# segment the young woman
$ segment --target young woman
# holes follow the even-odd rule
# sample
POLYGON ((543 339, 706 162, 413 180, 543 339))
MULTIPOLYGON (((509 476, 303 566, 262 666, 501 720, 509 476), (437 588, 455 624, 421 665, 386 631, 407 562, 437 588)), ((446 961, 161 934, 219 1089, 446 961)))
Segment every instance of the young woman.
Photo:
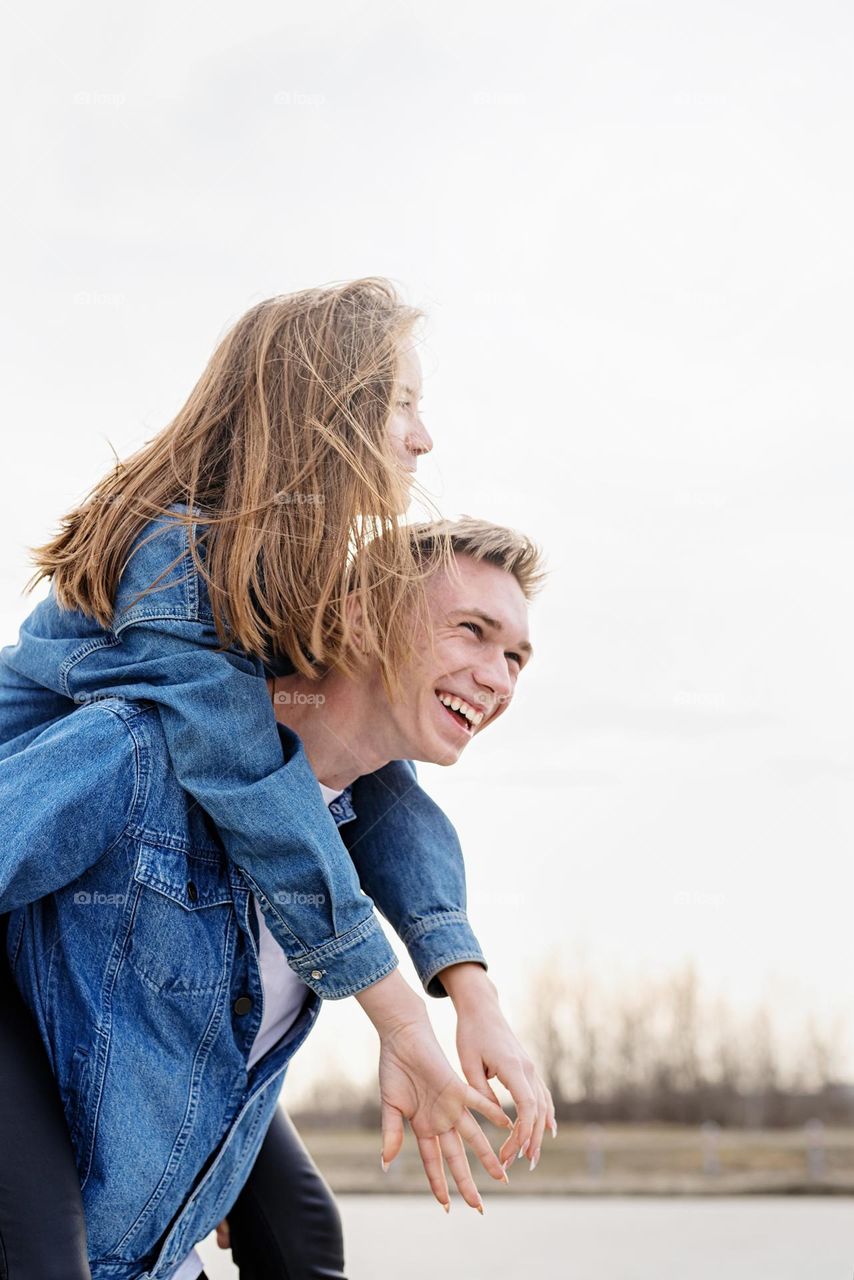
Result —
MULTIPOLYGON (((214 822, 227 854, 271 905, 269 927, 295 973, 323 999, 358 994, 365 1010, 396 962, 301 752, 285 758, 270 709, 265 677, 346 662, 351 636, 343 604, 350 563, 359 565, 354 585, 361 606, 363 647, 377 658, 389 689, 409 644, 401 603, 420 587, 426 569, 415 564, 400 519, 416 458, 431 444, 417 412, 418 368, 411 341, 417 313, 403 306, 386 281, 369 280, 270 300, 252 309, 223 340, 185 406, 167 428, 97 485, 90 499, 65 518, 63 532, 37 552, 38 574, 51 578, 51 592, 23 624, 19 643, 0 653, 0 755, 16 753, 76 705, 109 695, 155 702, 178 782, 214 822), (168 538, 140 536, 152 520, 174 526, 168 538), (321 904, 308 914, 290 905, 307 893, 321 904), (193 534, 203 511, 204 536, 193 534)), ((72 1164, 47 1073, 32 1066, 38 1056, 13 1005, 0 1042, 0 1143, 22 1130, 36 1138, 36 1159, 0 1185, 0 1234, 10 1280, 49 1276, 58 1265, 64 1280, 87 1275, 80 1208, 67 1177, 72 1164)), ((426 929, 397 901, 391 916, 430 995, 448 994, 435 975, 452 963, 473 962, 482 974, 486 964, 465 916, 464 872, 457 840, 448 822, 399 761, 360 782, 361 849, 377 871, 389 866, 444 907, 426 929), (407 796, 405 806, 387 804, 394 793, 407 796)), ((504 1157, 538 1143, 547 1112, 542 1088, 498 1018, 472 1020, 468 1070, 482 1095, 491 1098, 485 1066, 511 1089, 519 1116, 504 1157)), ((446 563, 449 550, 439 542, 435 559, 446 563)), ((50 883, 50 851, 45 849, 45 884, 50 883)))

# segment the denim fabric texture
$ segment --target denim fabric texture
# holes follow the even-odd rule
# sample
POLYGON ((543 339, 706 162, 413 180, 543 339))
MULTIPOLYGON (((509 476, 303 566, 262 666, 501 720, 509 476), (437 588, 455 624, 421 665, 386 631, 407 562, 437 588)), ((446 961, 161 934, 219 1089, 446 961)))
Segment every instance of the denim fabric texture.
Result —
MULTIPOLYGON (((84 707, 47 728, 26 751, 0 764, 0 778, 16 775, 22 787, 43 769, 52 783, 46 795, 29 794, 31 817, 10 839, 9 860, 20 868, 0 902, 9 914, 7 948, 10 969, 39 1028, 61 1096, 81 1184, 93 1280, 162 1280, 227 1213, 248 1177, 272 1116, 288 1064, 310 1031, 324 1003, 309 986, 297 1021, 247 1073, 248 1054, 261 1022, 263 997, 250 884, 229 858, 208 816, 177 783, 155 704, 107 698, 84 707), (31 863, 66 884, 27 906, 13 907, 31 863)), ((0 785, 3 801, 26 806, 26 795, 0 785)), ((346 792, 337 809, 342 826, 353 812, 346 792)))

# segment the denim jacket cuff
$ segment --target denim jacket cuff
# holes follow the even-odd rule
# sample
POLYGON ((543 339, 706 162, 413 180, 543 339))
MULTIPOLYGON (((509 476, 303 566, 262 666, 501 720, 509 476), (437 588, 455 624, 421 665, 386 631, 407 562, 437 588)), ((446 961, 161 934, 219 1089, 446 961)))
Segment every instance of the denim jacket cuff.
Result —
POLYGON ((488 972, 488 966, 465 911, 445 911, 420 919, 403 932, 401 937, 427 994, 434 997, 448 996, 437 975, 446 966, 466 961, 479 962, 488 972))
POLYGON ((352 995, 372 985, 393 971, 399 964, 398 958, 385 935, 376 917, 372 915, 361 924, 342 935, 298 957, 288 956, 288 963, 302 981, 323 999, 341 999, 352 995))

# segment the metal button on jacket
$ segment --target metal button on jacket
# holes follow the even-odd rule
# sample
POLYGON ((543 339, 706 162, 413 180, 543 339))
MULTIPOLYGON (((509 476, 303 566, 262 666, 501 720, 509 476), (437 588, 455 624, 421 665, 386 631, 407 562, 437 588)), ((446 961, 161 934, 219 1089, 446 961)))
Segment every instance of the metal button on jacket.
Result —
POLYGON ((316 980, 320 979, 323 975, 323 971, 315 969, 312 970, 310 975, 312 979, 316 980))
POLYGON ((233 1005, 233 1011, 239 1015, 243 1015, 249 1012, 252 1007, 252 999, 245 995, 237 998, 233 1005))

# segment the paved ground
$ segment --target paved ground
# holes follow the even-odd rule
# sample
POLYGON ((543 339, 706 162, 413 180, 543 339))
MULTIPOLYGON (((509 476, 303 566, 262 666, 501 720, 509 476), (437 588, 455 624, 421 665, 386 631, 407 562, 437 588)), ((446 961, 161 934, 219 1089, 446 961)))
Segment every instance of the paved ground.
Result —
MULTIPOLYGON (((601 1199, 552 1197, 504 1199, 490 1195, 483 1218, 456 1199, 448 1216, 426 1196, 339 1196, 348 1250, 348 1280, 512 1280, 526 1273, 543 1280, 722 1280, 796 1280, 850 1277, 854 1271, 854 1205, 848 1197, 819 1198, 601 1199)), ((212 1240, 201 1246, 210 1280, 236 1280, 238 1272, 212 1240)))

